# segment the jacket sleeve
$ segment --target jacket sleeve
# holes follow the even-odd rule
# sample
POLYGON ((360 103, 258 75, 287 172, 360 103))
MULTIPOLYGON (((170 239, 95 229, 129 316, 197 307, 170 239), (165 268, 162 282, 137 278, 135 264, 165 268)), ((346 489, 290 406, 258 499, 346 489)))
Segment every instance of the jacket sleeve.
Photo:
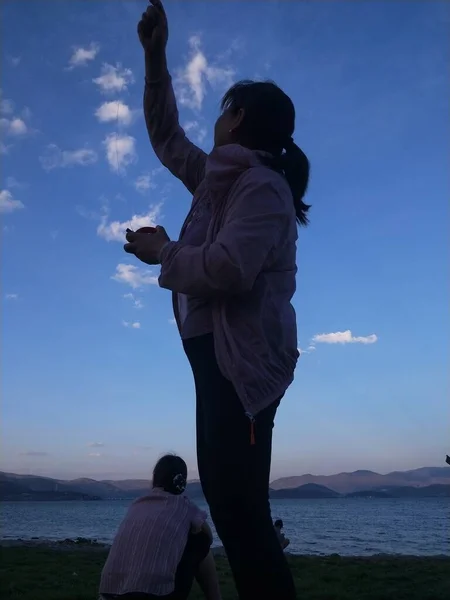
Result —
POLYGON ((162 77, 156 81, 152 81, 146 76, 143 102, 145 119, 150 141, 157 157, 166 168, 185 185, 188 190, 193 194, 204 177, 205 166, 207 154, 190 141, 186 136, 184 131, 179 124, 179 116, 170 75, 166 70, 162 77))
POLYGON ((161 287, 177 292, 199 297, 210 297, 219 294, 240 294, 251 290, 257 277, 262 270, 271 252, 286 234, 293 212, 286 206, 286 199, 281 196, 271 181, 259 184, 249 181, 236 191, 236 198, 227 211, 224 224, 213 243, 197 247, 183 244, 179 242, 170 242, 161 252, 161 272, 159 283, 161 287))

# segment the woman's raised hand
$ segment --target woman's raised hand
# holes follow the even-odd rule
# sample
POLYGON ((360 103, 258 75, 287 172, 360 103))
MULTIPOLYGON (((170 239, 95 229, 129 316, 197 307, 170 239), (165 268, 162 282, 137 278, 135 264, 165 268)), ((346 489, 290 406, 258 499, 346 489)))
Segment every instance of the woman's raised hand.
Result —
POLYGON ((168 39, 168 28, 167 17, 163 6, 161 0, 149 0, 150 4, 147 9, 143 14, 137 28, 139 39, 145 51, 151 54, 157 54, 165 51, 168 39))

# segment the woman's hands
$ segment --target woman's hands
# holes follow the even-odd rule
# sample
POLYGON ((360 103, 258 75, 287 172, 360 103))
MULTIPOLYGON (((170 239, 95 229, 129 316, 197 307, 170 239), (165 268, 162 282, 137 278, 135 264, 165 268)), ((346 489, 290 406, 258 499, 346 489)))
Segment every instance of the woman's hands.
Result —
POLYGON ((143 14, 137 28, 139 39, 146 53, 150 55, 155 54, 159 55, 165 53, 168 37, 168 24, 166 14, 163 6, 160 0, 149 0, 150 4, 147 9, 143 14))
POLYGON ((152 265, 160 264, 160 254, 165 245, 171 240, 162 226, 156 227, 145 227, 140 229, 135 232, 127 229, 126 238, 128 243, 124 245, 125 252, 135 255, 138 259, 147 264, 152 265))

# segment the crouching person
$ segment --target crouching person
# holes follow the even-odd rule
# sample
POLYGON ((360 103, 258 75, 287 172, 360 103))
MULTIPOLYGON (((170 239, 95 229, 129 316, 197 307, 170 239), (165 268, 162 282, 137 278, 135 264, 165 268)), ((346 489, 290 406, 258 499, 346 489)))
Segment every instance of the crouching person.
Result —
POLYGON ((166 455, 159 460, 154 468, 152 487, 149 495, 140 498, 133 503, 119 528, 102 572, 99 591, 101 600, 148 600, 153 599, 184 600, 188 598, 195 578, 198 582, 207 600, 221 600, 214 560, 211 552, 212 534, 204 513, 184 495, 187 477, 187 466, 182 458, 172 455, 166 455))

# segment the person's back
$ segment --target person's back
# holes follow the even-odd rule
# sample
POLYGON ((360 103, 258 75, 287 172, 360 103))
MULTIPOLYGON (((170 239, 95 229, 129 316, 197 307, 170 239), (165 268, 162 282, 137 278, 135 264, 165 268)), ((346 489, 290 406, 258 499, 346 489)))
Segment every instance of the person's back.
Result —
POLYGON ((155 487, 149 495, 138 499, 130 508, 116 535, 101 577, 100 592, 104 594, 110 593, 119 595, 136 592, 159 595, 165 595, 173 591, 175 573, 183 552, 192 525, 201 527, 206 517, 201 511, 184 496, 176 496, 155 487))
POLYGON ((102 600, 119 598, 123 600, 162 598, 182 600, 188 597, 194 578, 199 580, 209 600, 220 600, 220 596, 213 558, 210 549, 212 538, 211 530, 206 522, 206 514, 202 511, 183 494, 186 486, 187 468, 185 463, 179 456, 167 455, 158 460, 153 473, 153 488, 147 496, 138 499, 132 504, 119 528, 102 572, 99 590, 102 600))

